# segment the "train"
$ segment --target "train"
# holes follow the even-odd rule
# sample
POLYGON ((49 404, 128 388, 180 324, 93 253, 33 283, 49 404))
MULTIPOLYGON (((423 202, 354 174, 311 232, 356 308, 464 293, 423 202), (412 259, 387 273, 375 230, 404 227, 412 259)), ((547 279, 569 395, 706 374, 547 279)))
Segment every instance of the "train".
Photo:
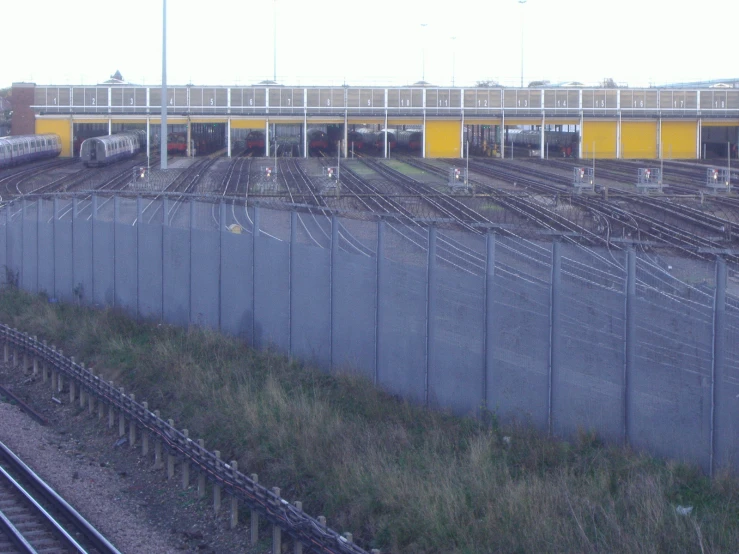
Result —
POLYGON ((398 148, 413 152, 418 152, 422 149, 423 139, 423 131, 416 129, 408 129, 410 130, 399 131, 397 135, 397 144, 398 148))
POLYGON ((245 141, 245 145, 247 150, 260 150, 264 151, 265 147, 265 132, 261 130, 251 130, 247 135, 245 141))
POLYGON ((93 167, 107 165, 123 159, 127 159, 133 157, 146 147, 146 132, 139 130, 89 138, 83 141, 80 147, 80 157, 86 167, 93 167))
MULTIPOLYGON (((383 145, 383 141, 385 137, 385 130, 376 131, 366 128, 361 128, 347 133, 347 138, 350 145, 354 142, 354 151, 363 151, 374 150, 380 152, 384 150, 383 145)), ((388 147, 391 151, 397 147, 397 131, 388 129, 387 132, 387 139, 388 147)))
POLYGON ((57 157, 61 152, 62 148, 60 135, 54 134, 41 134, 39 135, 25 135, 0 137, 0 168, 16 165, 36 160, 57 157))
POLYGON ((329 146, 327 133, 321 130, 313 129, 308 131, 307 135, 308 149, 309 152, 327 151, 329 146))
POLYGON ((167 137, 167 151, 169 155, 173 155, 177 154, 186 155, 187 151, 187 132, 170 132, 167 137))
MULTIPOLYGON (((558 152, 567 157, 571 157, 577 150, 577 146, 579 142, 579 136, 578 132, 555 131, 545 131, 545 143, 548 148, 550 153, 558 152)), ((510 129, 507 131, 506 144, 530 149, 539 150, 541 147, 541 130, 533 130, 510 129)))

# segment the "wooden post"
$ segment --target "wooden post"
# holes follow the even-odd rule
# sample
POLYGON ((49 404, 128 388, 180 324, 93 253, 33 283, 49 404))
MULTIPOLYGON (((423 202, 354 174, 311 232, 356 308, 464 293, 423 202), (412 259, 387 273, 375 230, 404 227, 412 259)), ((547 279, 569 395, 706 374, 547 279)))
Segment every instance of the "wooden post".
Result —
MULTIPOLYGON (((108 406, 108 425, 109 429, 112 429, 114 425, 114 420, 115 414, 114 407, 111 402, 108 406)), ((112 379, 109 384, 110 388, 111 395, 112 397, 112 393, 115 389, 114 381, 112 379)))
MULTIPOLYGON (((214 484, 213 489, 213 498, 214 512, 219 513, 221 506, 221 486, 218 484, 214 484)), ((220 460, 221 452, 215 449, 214 454, 217 460, 220 460)))
MULTIPOLYGON (((158 469, 162 467, 162 447, 161 440, 157 437, 155 440, 155 457, 154 468, 158 469)), ((155 409, 154 414, 158 420, 160 416, 160 411, 155 409)))
POLYGON ((353 537, 352 533, 348 532, 344 532, 343 536, 350 545, 353 541, 353 537))
MULTIPOLYGON (((79 390, 79 398, 80 408, 84 409, 86 403, 85 400, 85 390, 84 386, 80 383, 79 390)), ((80 365, 83 372, 85 368, 84 363, 80 363, 80 365)))
MULTIPOLYGON (((47 365, 44 360, 40 362, 40 363, 42 375, 42 383, 46 383, 48 378, 47 371, 47 365)), ((47 341, 45 340, 42 342, 44 351, 48 349, 47 341)))
MULTIPOLYGON (((185 457, 182 464, 182 486, 183 490, 187 490, 189 488, 190 480, 190 471, 189 458, 185 457)), ((189 437, 189 433, 188 429, 183 429, 182 433, 183 433, 186 439, 189 437)))
MULTIPOLYGON (((204 471, 200 470, 198 477, 198 483, 197 487, 198 495, 201 498, 205 496, 205 490, 206 484, 205 475, 204 471)), ((201 450, 200 454, 202 457, 204 450, 204 439, 198 439, 198 444, 201 450)))
MULTIPOLYGON (((238 525, 238 499, 232 495, 230 499, 231 506, 230 523, 230 528, 233 529, 238 525)), ((235 477, 238 470, 238 462, 232 459, 231 466, 232 473, 235 477)))
MULTIPOLYGON (((95 408, 95 395, 88 391, 88 415, 91 416, 94 414, 95 408)), ((95 375, 93 368, 89 368, 90 378, 94 383, 95 375)))
MULTIPOLYGON (((129 439, 130 447, 135 447, 137 438, 137 433, 136 422, 134 418, 131 418, 129 425, 129 439)), ((135 395, 131 393, 130 398, 132 405, 135 401, 135 395)))
MULTIPOLYGON (((125 416, 122 408, 119 412, 119 437, 125 437, 125 416)), ((120 387, 119 392, 120 390, 120 395, 122 399, 125 399, 124 387, 120 387)))
MULTIPOLYGON (((303 545, 296 539, 295 538, 294 545, 294 554, 303 554, 303 545)), ((300 501, 295 501, 294 503, 295 509, 301 512, 302 512, 302 502, 300 501)))
MULTIPOLYGON (((74 379, 69 378, 69 401, 71 405, 75 400, 76 396, 75 385, 76 385, 74 379)), ((70 357, 70 360, 71 364, 74 364, 74 357, 70 357)))
MULTIPOLYGON (((272 554, 282 554, 282 550, 281 529, 278 525, 272 525, 272 532, 273 537, 272 554)), ((275 502, 279 505, 280 491, 280 487, 273 487, 272 490, 276 497, 275 502)))
MULTIPOLYGON (((141 452, 142 456, 148 456, 149 448, 149 434, 146 429, 142 429, 142 448, 141 452)), ((144 401, 142 405, 147 416, 147 418, 149 413, 148 408, 148 402, 144 401)))
MULTIPOLYGON (((255 510, 251 510, 250 515, 251 536, 250 538, 251 546, 255 546, 258 541, 259 513, 255 510)), ((250 475, 251 479, 255 485, 258 484, 258 475, 254 473, 250 475)))
MULTIPOLYGON (((167 456, 168 479, 170 480, 174 478, 175 472, 175 456, 168 451, 167 456)), ((168 423, 174 430, 174 420, 168 419, 168 423)))
MULTIPOLYGON (((32 357, 32 374, 34 377, 38 375, 38 371, 39 367, 38 362, 38 358, 35 354, 32 357)), ((38 342, 37 341, 37 336, 34 335, 33 338, 34 343, 38 342)))
MULTIPOLYGON (((64 388, 63 381, 63 377, 62 373, 57 371, 57 384, 58 386, 57 391, 58 393, 62 393, 64 388)), ((63 357, 63 350, 59 348, 58 353, 58 357, 63 357)))

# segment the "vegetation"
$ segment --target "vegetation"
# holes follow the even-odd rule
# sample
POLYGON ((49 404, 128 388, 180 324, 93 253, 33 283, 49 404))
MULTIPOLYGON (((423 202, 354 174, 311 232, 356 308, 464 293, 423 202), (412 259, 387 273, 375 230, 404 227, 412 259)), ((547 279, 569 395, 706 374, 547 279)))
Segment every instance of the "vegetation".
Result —
POLYGON ((485 413, 481 420, 461 419, 415 407, 374 389, 368 381, 351 373, 328 375, 288 360, 274 352, 256 353, 238 341, 206 330, 137 323, 119 312, 52 303, 10 288, 0 294, 0 320, 50 341, 120 384, 194 436, 205 438, 207 447, 221 450, 225 459, 237 459, 244 473, 258 472, 261 484, 281 487, 284 498, 303 501, 307 513, 327 516, 329 525, 340 532, 351 531, 363 547, 398 553, 450 554, 569 552, 683 552, 706 553, 735 552, 739 541, 739 487, 736 478, 723 474, 711 481, 694 468, 675 463, 665 463, 622 449, 601 444, 594 434, 584 431, 571 443, 553 440, 524 425, 500 426, 495 413, 485 413), (686 516, 681 506, 693 508, 686 516))

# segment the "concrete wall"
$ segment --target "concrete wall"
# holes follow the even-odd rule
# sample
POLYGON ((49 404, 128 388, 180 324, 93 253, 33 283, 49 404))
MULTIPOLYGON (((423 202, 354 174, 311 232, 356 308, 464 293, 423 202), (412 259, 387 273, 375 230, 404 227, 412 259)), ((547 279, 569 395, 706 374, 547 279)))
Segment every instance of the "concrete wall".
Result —
POLYGON ((701 288, 670 282, 668 295, 654 284, 666 277, 654 272, 652 258, 638 259, 632 251, 618 265, 592 251, 557 243, 545 245, 492 236, 452 234, 448 231, 404 228, 394 224, 333 219, 316 223, 303 214, 251 208, 238 217, 224 206, 124 199, 27 200, 6 206, 0 215, 0 263, 20 286, 63 300, 118 307, 142 319, 220 329, 259 347, 271 347, 329 370, 356 370, 390 392, 418 403, 464 415, 478 415, 481 409, 495 412, 502 421, 524 420, 557 436, 570 437, 582 430, 592 430, 611 443, 626 443, 657 455, 692 462, 709 472, 726 465, 739 470, 739 302, 726 295, 726 267, 718 261, 708 284, 701 288), (471 252, 472 266, 453 258, 451 246, 471 252), (240 218, 241 234, 226 229, 240 218))

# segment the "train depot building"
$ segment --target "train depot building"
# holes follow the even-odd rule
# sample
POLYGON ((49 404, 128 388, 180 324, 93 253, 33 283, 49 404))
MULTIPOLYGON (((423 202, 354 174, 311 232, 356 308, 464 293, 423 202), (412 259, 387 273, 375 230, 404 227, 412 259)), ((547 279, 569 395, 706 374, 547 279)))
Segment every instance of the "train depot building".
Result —
MULTIPOLYGON (((561 156, 585 158, 695 159, 735 155, 739 136, 739 88, 610 88, 448 88, 428 86, 386 87, 298 87, 267 85, 229 87, 169 86, 166 91, 169 150, 190 157, 221 151, 230 157, 251 148, 254 155, 355 155, 361 150, 363 154, 391 158, 395 152, 427 157, 460 158, 467 154, 506 157, 517 155, 544 157, 561 156)), ((14 103, 13 134, 55 133, 62 137, 62 156, 78 156, 79 146, 85 138, 138 129, 147 131, 150 146, 158 146, 161 121, 161 87, 113 83, 93 86, 61 86, 14 83, 12 92, 14 103)))

